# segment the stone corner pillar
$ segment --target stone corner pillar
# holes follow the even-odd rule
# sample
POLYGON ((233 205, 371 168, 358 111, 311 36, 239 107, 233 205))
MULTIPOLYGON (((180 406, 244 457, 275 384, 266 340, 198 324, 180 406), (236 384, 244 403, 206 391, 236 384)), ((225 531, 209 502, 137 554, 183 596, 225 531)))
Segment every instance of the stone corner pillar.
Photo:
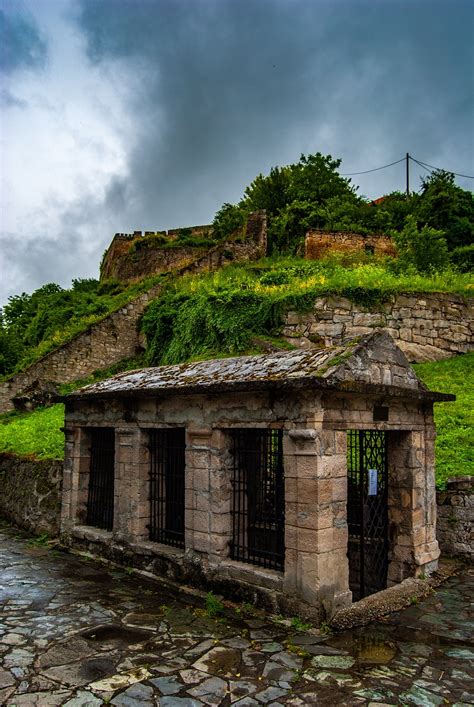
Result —
POLYGON ((317 608, 322 616, 329 616, 351 602, 348 580, 346 499, 347 495, 346 434, 316 427, 313 420, 312 427, 289 430, 284 439, 284 451, 286 510, 286 555, 284 589, 303 602, 317 608))
POLYGON ((436 536, 436 497, 434 455, 434 428, 430 425, 423 431, 402 432, 392 436, 389 448, 389 489, 388 506, 391 550, 388 572, 388 587, 410 576, 418 576, 431 573, 436 569, 440 552, 436 536))

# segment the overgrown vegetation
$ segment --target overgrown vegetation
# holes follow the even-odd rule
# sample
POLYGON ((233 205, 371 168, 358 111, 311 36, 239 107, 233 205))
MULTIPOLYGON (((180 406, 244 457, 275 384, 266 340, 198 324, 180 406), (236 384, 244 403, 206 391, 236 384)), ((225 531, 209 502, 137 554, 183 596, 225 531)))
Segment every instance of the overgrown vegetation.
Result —
POLYGON ((150 365, 168 364, 204 358, 248 353, 256 336, 278 336, 286 312, 290 310, 305 311, 313 308, 316 297, 331 294, 344 296, 360 304, 371 307, 381 303, 400 292, 470 292, 470 275, 451 272, 421 276, 408 266, 404 273, 399 273, 396 261, 390 259, 376 260, 371 256, 360 254, 355 256, 332 257, 322 261, 307 261, 301 258, 286 258, 268 259, 253 263, 231 265, 217 272, 173 280, 160 297, 148 307, 142 319, 141 325, 147 339, 146 362, 150 365))
MULTIPOLYGON (((281 309, 290 305, 293 295, 298 309, 317 292, 327 292, 332 285, 335 290, 366 301, 379 298, 390 292, 390 278, 399 272, 398 281, 411 283, 414 273, 434 274, 453 267, 461 272, 473 271, 474 202, 472 193, 457 187, 452 173, 436 170, 422 182, 421 193, 413 193, 408 199, 405 194, 394 193, 372 203, 357 195, 357 187, 339 174, 340 160, 318 153, 301 157, 297 163, 282 167, 273 167, 267 176, 258 175, 246 189, 239 204, 224 204, 215 217, 212 231, 183 228, 171 237, 165 233, 149 234, 132 242, 131 257, 139 250, 156 246, 208 248, 229 236, 244 238, 244 234, 236 235, 252 211, 263 209, 267 211, 270 250, 275 257, 301 253, 306 231, 311 228, 338 229, 392 234, 400 252, 400 258, 381 270, 366 271, 368 279, 352 268, 344 275, 326 262, 327 272, 317 271, 321 281, 316 287, 314 271, 308 273, 308 283, 257 298, 252 285, 243 289, 241 300, 233 293, 220 291, 216 301, 216 317, 209 311, 204 317, 206 335, 196 345, 196 355, 207 355, 207 351, 240 352, 249 344, 245 331, 231 335, 231 325, 222 321, 221 313, 243 305, 256 317, 256 328, 262 333, 268 333, 281 318, 281 309), (221 327, 224 339, 223 346, 207 333, 212 329, 219 338, 221 327), (208 325, 214 317, 215 327, 208 325), (219 302, 221 296, 229 303, 219 302)), ((173 279, 169 273, 128 286, 115 282, 100 282, 90 279, 73 281, 71 289, 64 289, 52 282, 29 294, 13 296, 0 313, 0 376, 7 376, 24 368, 96 323, 159 281, 173 279)), ((168 340, 173 303, 168 295, 160 306, 163 314, 159 318, 168 340)), ((185 304, 186 295, 184 291, 175 315, 183 325, 182 307, 189 306, 196 322, 196 307, 185 304)), ((175 348, 164 360, 179 360, 183 347, 175 348)), ((166 351, 165 344, 149 355, 156 361, 166 351)), ((449 275, 439 278, 442 290, 459 288, 455 281, 452 288, 445 286, 449 275)), ((240 320, 236 314, 233 321, 239 326, 248 320, 244 311, 240 320)), ((285 278, 283 260, 276 277, 285 278)), ((422 279, 416 287, 434 289, 422 279)), ((189 337, 189 326, 183 330, 183 338, 189 337)), ((214 303, 205 298, 207 306, 214 303)), ((205 308, 203 299, 201 315, 205 308)))
POLYGON ((441 392, 456 394, 456 402, 435 403, 435 420, 437 428, 436 449, 436 474, 437 486, 441 488, 445 485, 447 479, 453 476, 474 475, 474 352, 433 363, 416 364, 414 367, 417 373, 429 388, 441 392))
MULTIPOLYGON (((362 233, 384 233, 393 235, 402 232, 409 223, 423 235, 417 244, 418 258, 409 261, 424 273, 426 262, 434 269, 429 257, 433 245, 440 245, 440 252, 436 253, 436 267, 446 267, 449 263, 448 252, 472 244, 474 233, 474 201, 472 193, 457 186, 453 174, 442 170, 436 170, 422 180, 420 193, 414 192, 407 198, 406 194, 395 192, 373 202, 357 195, 357 187, 339 174, 341 160, 317 153, 309 156, 302 155, 299 162, 282 167, 273 167, 268 175, 259 175, 245 188, 243 198, 236 204, 225 203, 214 218, 214 233, 222 239, 242 225, 250 212, 260 209, 267 211, 270 250, 274 254, 294 254, 302 250, 305 234, 309 229, 346 230, 362 233), (435 240, 431 228, 439 233, 435 240), (429 250, 420 257, 425 245, 429 250)), ((413 251, 404 254, 409 258, 413 251)))
POLYGON ((154 285, 165 280, 170 276, 163 274, 129 286, 114 281, 74 280, 70 289, 64 289, 54 283, 50 283, 38 289, 30 295, 25 293, 10 297, 8 303, 0 312, 0 377, 7 377, 13 373, 23 369, 55 348, 64 344, 92 325, 100 321, 154 285))
POLYGON ((183 228, 178 231, 176 237, 171 237, 162 232, 148 234, 133 241, 128 252, 131 255, 140 251, 156 248, 179 248, 183 247, 200 248, 209 248, 216 245, 216 239, 212 238, 202 234, 193 234, 192 229, 188 228, 183 228))

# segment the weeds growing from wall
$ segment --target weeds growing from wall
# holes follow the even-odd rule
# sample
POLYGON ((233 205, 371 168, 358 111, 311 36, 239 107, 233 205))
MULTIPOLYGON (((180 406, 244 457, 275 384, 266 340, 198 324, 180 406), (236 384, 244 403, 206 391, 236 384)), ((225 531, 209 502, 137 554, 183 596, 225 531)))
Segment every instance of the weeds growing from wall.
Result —
POLYGON ((266 259, 252 263, 228 266, 216 272, 173 279, 160 296, 147 309, 142 318, 141 327, 147 339, 146 362, 150 365, 170 364, 216 356, 238 355, 248 351, 254 336, 278 336, 286 313, 290 311, 306 312, 313 309, 316 298, 329 295, 345 297, 368 309, 376 309, 401 292, 469 292, 469 276, 465 274, 444 273, 422 276, 410 271, 403 273, 393 271, 391 259, 375 260, 361 255, 348 266, 346 257, 343 267, 335 256, 323 261, 308 261, 297 258, 266 259))

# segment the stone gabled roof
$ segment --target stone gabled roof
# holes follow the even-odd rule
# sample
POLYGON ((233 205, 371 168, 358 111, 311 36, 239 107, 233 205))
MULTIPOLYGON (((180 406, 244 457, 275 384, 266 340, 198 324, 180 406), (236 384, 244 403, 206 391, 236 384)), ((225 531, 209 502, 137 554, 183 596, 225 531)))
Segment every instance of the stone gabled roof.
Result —
POLYGON ((199 393, 227 391, 313 387, 358 392, 370 389, 393 395, 405 395, 433 400, 453 400, 453 396, 430 392, 418 378, 405 356, 388 334, 379 329, 371 334, 351 341, 344 345, 321 350, 294 350, 263 355, 220 359, 128 371, 88 386, 66 396, 63 400, 129 396, 158 395, 174 393, 199 393))

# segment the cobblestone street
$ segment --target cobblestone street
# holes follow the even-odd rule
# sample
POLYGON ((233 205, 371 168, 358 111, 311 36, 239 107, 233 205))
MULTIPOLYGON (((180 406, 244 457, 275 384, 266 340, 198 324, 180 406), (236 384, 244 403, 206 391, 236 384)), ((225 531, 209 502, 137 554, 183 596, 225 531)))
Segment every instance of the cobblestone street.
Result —
POLYGON ((474 625, 472 619, 474 570, 468 568, 442 585, 429 598, 370 626, 337 634, 322 635, 316 631, 305 631, 295 619, 292 624, 266 620, 249 606, 230 606, 213 616, 215 606, 192 593, 175 591, 128 571, 115 569, 28 541, 18 530, 0 529, 0 704, 10 707, 23 705, 83 707, 110 704, 125 707, 156 705, 163 707, 197 707, 201 705, 272 705, 466 705, 474 703, 474 625))

